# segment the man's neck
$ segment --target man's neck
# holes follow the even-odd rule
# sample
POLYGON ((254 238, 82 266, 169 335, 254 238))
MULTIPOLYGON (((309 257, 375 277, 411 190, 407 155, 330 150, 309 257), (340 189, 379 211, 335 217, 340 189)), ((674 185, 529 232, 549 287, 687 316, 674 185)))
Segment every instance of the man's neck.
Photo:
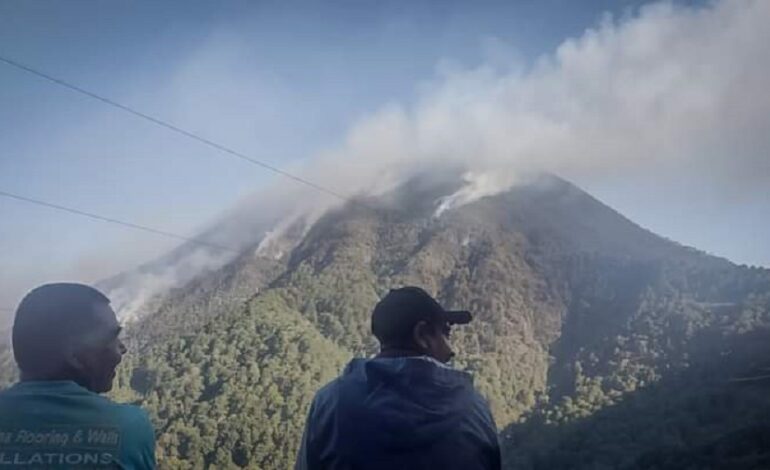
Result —
POLYGON ((75 377, 71 374, 62 372, 58 373, 28 373, 22 372, 20 376, 20 382, 42 382, 65 381, 70 381, 76 383, 82 387, 90 390, 87 381, 75 377))
POLYGON ((425 353, 423 353, 414 349, 404 348, 387 347, 383 347, 377 357, 382 358, 414 357, 421 356, 425 356, 425 353))

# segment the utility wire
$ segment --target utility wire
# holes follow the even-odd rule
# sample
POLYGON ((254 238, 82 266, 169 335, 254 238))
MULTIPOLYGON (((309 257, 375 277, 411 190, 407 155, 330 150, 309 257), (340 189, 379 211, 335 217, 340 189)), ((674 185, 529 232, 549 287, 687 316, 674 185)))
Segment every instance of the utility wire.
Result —
POLYGON ((45 201, 15 194, 0 190, 0 196, 54 209, 86 217, 93 219, 155 234, 217 249, 230 252, 240 253, 240 251, 233 248, 187 236, 180 235, 170 232, 109 217, 45 201))
MULTIPOLYGON (((295 175, 262 161, 255 159, 235 150, 157 118, 65 81, 18 62, 14 60, 0 55, 0 61, 6 64, 93 99, 150 122, 232 156, 268 170, 279 175, 344 201, 369 208, 364 204, 336 191, 327 188, 304 178, 295 175)), ((0 196, 58 210, 104 222, 118 225, 162 236, 230 252, 241 253, 233 248, 133 223, 69 207, 0 190, 0 196)), ((15 309, 0 307, 0 310, 13 312, 15 309)))
POLYGON ((770 379, 770 375, 762 375, 760 376, 745 377, 739 378, 734 378, 729 380, 729 382, 734 383, 747 382, 751 382, 770 379))
POLYGON ((272 165, 248 156, 242 153, 157 118, 77 86, 6 57, 0 55, 0 61, 53 83, 94 99, 150 122, 182 135, 225 153, 290 179, 347 202, 359 203, 350 197, 332 190, 306 179, 292 174, 272 165))

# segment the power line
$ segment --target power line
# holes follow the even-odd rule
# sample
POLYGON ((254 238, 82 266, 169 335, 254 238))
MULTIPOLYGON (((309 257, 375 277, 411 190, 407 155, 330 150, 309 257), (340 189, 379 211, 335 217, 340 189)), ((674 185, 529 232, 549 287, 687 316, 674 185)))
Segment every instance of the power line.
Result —
MULTIPOLYGON (((0 61, 6 64, 93 99, 150 122, 232 156, 240 159, 339 199, 343 201, 369 208, 366 204, 306 179, 259 160, 255 159, 235 150, 157 118, 55 77, 6 57, 0 55, 0 61)), ((233 248, 137 224, 69 207, 0 190, 0 196, 62 211, 81 216, 138 230, 221 250, 241 253, 233 248)), ((3 312, 16 310, 2 307, 3 312)))
MULTIPOLYGON (((248 156, 240 152, 162 120, 60 79, 1 55, 0 60, 6 64, 91 98, 162 127, 232 156, 240 159, 339 199, 343 201, 366 207, 368 206, 345 195, 293 174, 272 165, 248 156)), ((4 191, 0 191, 0 196, 58 210, 104 222, 118 225, 162 236, 230 252, 241 253, 233 248, 174 233, 105 216, 65 206, 4 191)), ((15 312, 14 308, 0 307, 0 311, 15 312)))
POLYGON ((242 153, 157 118, 77 86, 6 57, 0 56, 0 61, 53 83, 89 97, 160 126, 240 159, 317 190, 347 202, 359 203, 350 197, 288 172, 272 165, 248 156, 242 153))
POLYGON ((729 382, 734 383, 747 382, 751 382, 765 380, 770 379, 770 375, 762 375, 758 376, 746 377, 738 378, 734 378, 729 380, 729 382))
POLYGON ((180 235, 170 232, 109 217, 45 201, 15 194, 0 190, 0 196, 54 209, 104 222, 110 223, 150 233, 209 247, 231 252, 240 253, 240 251, 233 248, 187 236, 180 235))

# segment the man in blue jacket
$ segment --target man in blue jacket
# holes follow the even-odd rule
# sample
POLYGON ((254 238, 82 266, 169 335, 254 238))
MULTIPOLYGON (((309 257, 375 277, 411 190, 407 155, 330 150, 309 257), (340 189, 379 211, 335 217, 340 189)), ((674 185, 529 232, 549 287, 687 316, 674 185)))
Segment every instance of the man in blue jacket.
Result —
POLYGON ((296 470, 343 469, 448 469, 499 469, 501 464, 496 426, 485 400, 474 390, 471 375, 444 365, 455 355, 447 342, 452 325, 468 323, 473 319, 468 311, 446 311, 425 291, 416 287, 405 287, 390 291, 376 306, 372 315, 372 331, 382 346, 380 354, 372 359, 353 359, 341 376, 320 390, 312 403, 296 465, 296 470))
POLYGON ((84 285, 59 283, 44 285, 33 290, 23 299, 16 312, 12 336, 14 354, 21 376, 18 383, 0 393, 0 468, 26 468, 151 469, 155 467, 153 430, 146 413, 137 407, 117 404, 99 395, 112 389, 116 368, 126 350, 119 337, 121 329, 106 297, 95 289, 84 285))

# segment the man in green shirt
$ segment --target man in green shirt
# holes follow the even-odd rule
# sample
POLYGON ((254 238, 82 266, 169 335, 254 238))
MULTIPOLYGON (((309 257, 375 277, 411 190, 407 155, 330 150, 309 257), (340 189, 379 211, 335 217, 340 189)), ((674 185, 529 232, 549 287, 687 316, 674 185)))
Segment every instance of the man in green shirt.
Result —
POLYGON ((21 374, 19 382, 0 393, 0 468, 28 468, 151 469, 155 467, 153 428, 145 412, 138 407, 118 404, 100 395, 111 390, 117 366, 126 350, 119 337, 121 329, 107 298, 97 290, 85 285, 60 283, 44 285, 33 290, 23 299, 16 312, 12 338, 14 355, 21 374))

